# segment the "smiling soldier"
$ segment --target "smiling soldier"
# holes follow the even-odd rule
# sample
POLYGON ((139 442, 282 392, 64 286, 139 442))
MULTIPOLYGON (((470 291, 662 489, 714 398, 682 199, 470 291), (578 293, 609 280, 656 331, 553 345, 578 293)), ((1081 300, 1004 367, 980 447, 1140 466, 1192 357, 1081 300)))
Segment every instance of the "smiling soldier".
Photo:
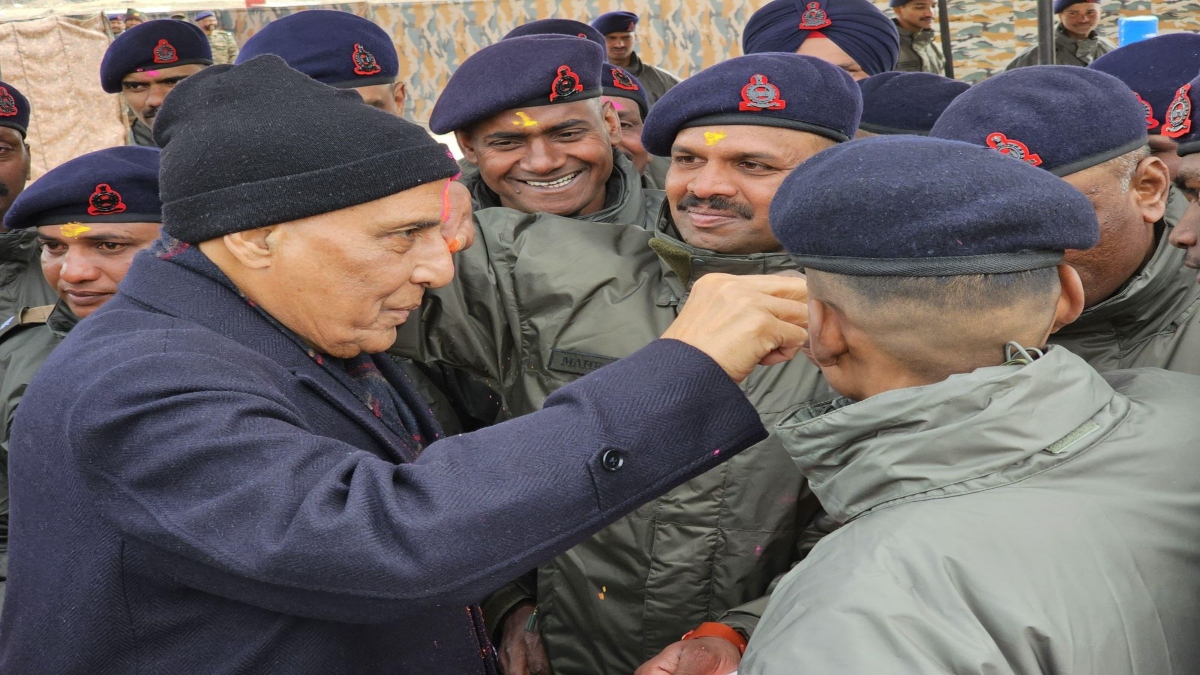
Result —
POLYGON ((556 35, 531 35, 506 39, 477 52, 460 66, 437 101, 429 125, 436 134, 454 132, 466 160, 478 168, 465 173, 461 180, 471 192, 477 215, 485 227, 494 221, 521 219, 525 214, 544 213, 592 222, 625 223, 649 227, 662 202, 661 192, 644 190, 637 169, 617 147, 621 140, 620 120, 612 104, 601 99, 603 49, 590 40, 556 35))

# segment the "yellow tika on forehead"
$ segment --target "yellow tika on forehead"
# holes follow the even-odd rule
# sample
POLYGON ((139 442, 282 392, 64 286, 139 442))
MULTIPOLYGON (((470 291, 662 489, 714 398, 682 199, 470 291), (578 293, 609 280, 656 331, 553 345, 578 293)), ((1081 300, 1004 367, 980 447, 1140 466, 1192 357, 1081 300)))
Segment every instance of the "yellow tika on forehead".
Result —
POLYGON ((72 222, 61 226, 60 230, 63 236, 70 238, 74 238, 92 230, 92 228, 81 223, 77 222, 72 222))

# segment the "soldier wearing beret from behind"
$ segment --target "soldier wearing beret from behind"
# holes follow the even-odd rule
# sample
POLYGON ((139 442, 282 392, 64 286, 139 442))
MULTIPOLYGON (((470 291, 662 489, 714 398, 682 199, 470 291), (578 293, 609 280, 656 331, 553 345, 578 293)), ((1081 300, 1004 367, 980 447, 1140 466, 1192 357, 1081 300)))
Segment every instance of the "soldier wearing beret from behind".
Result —
POLYGON ((146 22, 124 32, 110 44, 101 62, 100 80, 103 91, 114 94, 119 93, 136 118, 132 129, 135 145, 154 146, 151 132, 155 119, 165 97, 175 85, 213 63, 212 54, 208 39, 200 29, 190 22, 167 19, 146 22))
MULTIPOLYGON (((42 305, 56 301, 56 294, 46 283, 39 266, 39 251, 36 240, 36 233, 25 231, 9 231, 0 224, 0 323, 17 313, 22 307, 42 305)), ((0 219, 6 213, 25 188, 31 169, 31 154, 26 138, 31 112, 29 101, 12 85, 0 81, 0 219)))
POLYGON ((1102 374, 1048 337, 1082 312, 1086 290, 1063 252, 1091 248, 1101 237, 1095 212, 1082 194, 1060 179, 979 147, 938 139, 898 136, 867 139, 826 151, 802 165, 784 182, 771 209, 772 229, 809 276, 809 353, 840 397, 814 405, 801 403, 782 415, 775 432, 839 527, 778 584, 738 671, 747 675, 811 673, 925 675, 971 673, 1018 675, 1077 672, 1129 675, 1200 672, 1196 599, 1200 594, 1200 429, 1194 420, 1200 377, 1154 369, 1119 370, 1102 374), (863 194, 906 194, 912 199, 881 204, 857 198, 863 194), (901 165, 905 171, 866 171, 862 167, 901 165))
POLYGON ((935 124, 931 136, 973 143, 1060 176, 1090 199, 1101 224, 1099 245, 1087 250, 1068 250, 1065 260, 1079 271, 1086 297, 1085 310, 1078 319, 1050 339, 1083 357, 1100 372, 1146 366, 1200 375, 1200 314, 1195 311, 1200 295, 1191 273, 1182 267, 1184 253, 1172 247, 1168 238, 1174 223, 1165 209, 1170 181, 1167 166, 1149 152, 1144 106, 1121 80, 1096 70, 1067 66, 1041 66, 1002 73, 972 87, 953 101, 935 124), (1081 108, 1091 111, 1083 118, 1076 114, 1081 108))
POLYGON ((890 71, 858 81, 863 97, 863 113, 857 137, 880 135, 928 135, 937 119, 955 98, 971 87, 967 83, 928 73, 890 71))
POLYGON ((636 13, 625 11, 617 11, 603 14, 595 19, 590 25, 603 35, 606 43, 606 61, 625 69, 642 83, 646 90, 648 103, 651 107, 671 88, 680 82, 679 77, 662 69, 644 63, 635 50, 637 38, 637 28, 640 18, 636 13))
MULTIPOLYGON (((766 216, 773 194, 788 172, 821 150, 854 137, 862 106, 857 85, 843 70, 813 57, 775 53, 734 58, 705 70, 674 87, 649 112, 641 140, 648 152, 673 158, 665 181, 667 199, 650 230, 626 223, 587 222, 551 216, 487 220, 490 209, 481 210, 477 230, 480 243, 460 255, 454 283, 430 293, 416 316, 402 328, 394 351, 418 361, 463 367, 495 387, 515 415, 531 414, 558 390, 588 373, 617 365, 648 343, 692 303, 705 281, 730 275, 794 274, 797 268, 771 234, 766 216)), ((544 672, 628 675, 640 667, 650 674, 681 660, 705 675, 732 672, 764 604, 769 585, 800 559, 820 530, 812 495, 774 439, 768 439, 719 471, 705 473, 494 594, 483 605, 507 675, 544 672)), ((818 397, 827 393, 815 366, 796 360, 781 368, 756 370, 744 387, 767 426, 790 397, 818 397)))
MULTIPOLYGON (((19 196, 4 218, 4 227, 36 236, 42 250, 40 272, 59 296, 56 304, 23 308, 0 326, 0 553, 0 576, 7 578, 8 514, 8 463, 11 427, 27 386, 44 361, 76 324, 114 296, 136 253, 150 246, 160 234, 161 208, 158 193, 158 152, 157 148, 117 147, 90 153, 64 163, 41 177, 19 196)), ((3 600, 3 579, 0 579, 0 604, 3 600)))
MULTIPOLYGON (((1100 20, 1100 11, 1099 0, 1055 0, 1052 11, 1059 16, 1059 22, 1055 29, 1055 48, 1054 65, 1086 66, 1101 56, 1116 49, 1115 45, 1105 39, 1098 36, 1096 29, 1100 20)), ((1006 71, 1039 64, 1039 46, 1034 44, 1016 57, 1006 67, 1006 71)))

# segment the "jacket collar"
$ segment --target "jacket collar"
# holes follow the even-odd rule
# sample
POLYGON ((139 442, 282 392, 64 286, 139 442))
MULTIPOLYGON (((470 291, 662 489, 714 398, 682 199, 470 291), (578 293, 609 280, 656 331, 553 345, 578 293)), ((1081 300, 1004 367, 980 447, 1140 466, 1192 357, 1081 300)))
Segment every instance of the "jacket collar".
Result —
POLYGON ((642 61, 636 51, 631 52, 629 66, 625 69, 636 77, 640 77, 645 69, 644 63, 642 61))
POLYGON ((896 27, 902 39, 914 39, 918 41, 924 41, 931 40, 934 33, 933 29, 922 29, 918 31, 912 31, 903 27, 897 19, 893 18, 892 21, 896 27))
POLYGON ((1067 33, 1063 24, 1059 23, 1055 29, 1055 39, 1057 44, 1067 46, 1071 46, 1090 41, 1093 42, 1098 41, 1098 34, 1096 30, 1091 31, 1085 39, 1074 38, 1067 33))
MULTIPOLYGON (((606 184, 605 206, 597 212, 583 216, 572 216, 571 219, 589 222, 644 224, 647 220, 644 190, 640 174, 636 170, 630 160, 622 153, 614 149, 613 172, 606 184)), ((477 210, 492 208, 503 208, 499 198, 482 180, 478 167, 474 167, 464 173, 460 180, 471 191, 474 204, 477 210)))
POLYGON ((47 327, 59 338, 65 338, 68 333, 77 325, 80 320, 69 308, 65 301, 59 300, 54 307, 46 322, 47 327))
POLYGON ((1138 341, 1158 332, 1178 319, 1180 313, 1200 296, 1200 287, 1196 284, 1195 271, 1183 266, 1184 250, 1173 247, 1169 242, 1170 229, 1162 226, 1157 248, 1150 261, 1113 296, 1085 310, 1078 320, 1063 328, 1057 335, 1068 338, 1096 332, 1117 332, 1123 341, 1138 341))
POLYGON ((720 273, 736 275, 772 274, 787 270, 799 271, 799 266, 784 252, 759 253, 744 255, 723 254, 689 245, 681 239, 671 216, 669 203, 664 202, 660 211, 651 246, 658 255, 666 278, 679 296, 684 296, 701 276, 710 273, 720 273))
MULTIPOLYGON (((196 272, 157 257, 150 250, 138 253, 129 271, 119 287, 119 295, 96 312, 118 311, 122 297, 155 312, 194 323, 257 352, 282 366, 365 429, 397 461, 412 462, 420 451, 392 432, 347 388, 322 369, 305 350, 278 330, 231 289, 196 272)), ((405 400, 411 400, 412 393, 399 369, 385 356, 377 356, 372 359, 388 381, 399 390, 405 400)), ((430 422, 424 405, 411 406, 424 427, 428 427, 430 422)))
POLYGON ((1044 356, 1028 365, 1007 365, 984 368, 931 385, 886 392, 857 403, 843 398, 828 404, 803 406, 785 413, 776 427, 777 434, 828 513, 842 524, 875 509, 898 503, 1011 483, 1045 469, 1047 462, 1058 462, 1085 449, 1101 435, 1099 426, 1089 422, 1117 396, 1107 382, 1080 358, 1060 347, 1050 347, 1044 356))

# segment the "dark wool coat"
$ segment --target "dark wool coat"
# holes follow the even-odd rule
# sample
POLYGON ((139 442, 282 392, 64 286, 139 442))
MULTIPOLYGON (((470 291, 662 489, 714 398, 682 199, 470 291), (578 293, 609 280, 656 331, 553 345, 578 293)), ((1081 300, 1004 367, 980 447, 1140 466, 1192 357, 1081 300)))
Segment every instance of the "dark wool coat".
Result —
MULTIPOLYGON (((335 378, 228 287, 171 262, 143 253, 135 260, 118 296, 75 329, 49 359, 29 387, 13 429, 11 459, 10 581, 0 625, 0 673, 356 673, 494 673, 494 659, 474 603, 509 580, 557 556, 620 516, 765 437, 758 415, 739 389, 711 359, 683 343, 662 340, 553 394, 541 412, 478 432, 431 443, 418 457, 335 378)), ((435 425, 395 366, 383 354, 373 359, 429 431, 435 425)))

